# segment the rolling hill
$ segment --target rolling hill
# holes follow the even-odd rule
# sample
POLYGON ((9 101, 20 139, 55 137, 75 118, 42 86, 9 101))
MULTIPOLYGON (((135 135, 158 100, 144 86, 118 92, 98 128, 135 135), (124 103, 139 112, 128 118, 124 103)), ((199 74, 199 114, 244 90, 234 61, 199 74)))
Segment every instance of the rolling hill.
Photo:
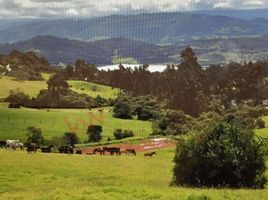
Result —
POLYGON ((173 13, 149 13, 130 15, 116 15, 92 18, 79 18, 53 19, 55 20, 48 19, 38 20, 27 23, 23 23, 17 26, 12 26, 0 31, 0 43, 7 43, 27 40, 39 35, 49 35, 72 39, 76 39, 86 41, 94 41, 103 38, 113 38, 120 37, 144 41, 158 44, 175 43, 180 41, 191 40, 194 38, 208 38, 220 36, 237 36, 260 35, 268 34, 268 20, 263 18, 261 19, 244 19, 215 15, 209 15, 198 13, 182 13, 177 12, 173 13))
POLYGON ((148 121, 132 120, 124 120, 116 118, 113 118, 112 113, 110 110, 112 108, 105 108, 102 115, 98 111, 98 109, 94 109, 90 111, 86 109, 46 109, 40 110, 24 108, 18 109, 7 109, 3 108, 5 109, 0 109, 0 124, 1 122, 0 131, 0 140, 13 139, 19 139, 25 142, 26 140, 26 128, 30 126, 41 128, 43 134, 46 139, 50 139, 54 136, 60 136, 67 132, 76 132, 83 143, 87 138, 86 132, 88 125, 98 124, 103 126, 103 141, 107 141, 107 137, 113 138, 113 133, 115 129, 132 130, 136 139, 139 138, 145 138, 149 136, 152 132, 152 123, 148 121), (12 127, 12 131, 10 131, 10 127, 12 127), (73 130, 75 127, 76 131, 73 130))
POLYGON ((8 53, 14 49, 21 51, 27 51, 31 50, 46 58, 51 62, 57 64, 61 62, 68 64, 73 64, 77 58, 83 59, 89 63, 93 63, 97 65, 102 65, 113 64, 114 58, 117 57, 125 58, 135 60, 141 64, 154 64, 179 63, 179 52, 188 46, 191 46, 198 55, 200 63, 204 65, 223 63, 227 63, 231 61, 251 60, 266 59, 268 54, 267 45, 268 47, 268 36, 239 37, 216 39, 203 39, 177 43, 170 45, 158 45, 141 41, 123 38, 117 38, 105 39, 92 42, 86 42, 51 36, 37 36, 33 38, 25 41, 9 44, 0 44, 0 53, 4 54, 8 53))

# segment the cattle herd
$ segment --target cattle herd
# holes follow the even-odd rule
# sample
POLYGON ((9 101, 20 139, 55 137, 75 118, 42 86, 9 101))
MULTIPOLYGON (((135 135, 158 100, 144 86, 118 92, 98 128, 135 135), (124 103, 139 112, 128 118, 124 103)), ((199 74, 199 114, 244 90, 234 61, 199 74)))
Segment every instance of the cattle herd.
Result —
MULTIPOLYGON (((41 153, 50 153, 55 152, 58 150, 59 153, 68 154, 82 154, 82 150, 80 149, 75 149, 75 147, 70 145, 62 146, 55 148, 55 146, 51 145, 45 146, 41 146, 35 143, 28 143, 24 144, 19 142, 19 140, 7 140, 5 141, 0 141, 0 148, 3 148, 15 150, 18 148, 22 150, 27 149, 25 150, 29 153, 33 153, 40 149, 41 153)), ((92 155, 90 154, 97 155, 95 154, 104 155, 123 155, 121 154, 137 156, 135 149, 121 149, 118 147, 97 147, 99 148, 94 148, 92 153, 86 153, 92 155)), ((145 153, 144 156, 147 157, 151 157, 157 154, 155 153, 157 152, 152 152, 148 153, 145 153)))

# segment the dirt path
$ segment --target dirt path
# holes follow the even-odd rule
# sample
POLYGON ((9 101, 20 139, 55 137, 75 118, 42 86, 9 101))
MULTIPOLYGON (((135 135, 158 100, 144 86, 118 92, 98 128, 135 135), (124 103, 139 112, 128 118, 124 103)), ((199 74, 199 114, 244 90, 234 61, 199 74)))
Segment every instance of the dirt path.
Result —
MULTIPOLYGON (((172 147, 176 147, 176 143, 174 141, 163 138, 158 138, 160 139, 156 139, 144 140, 142 141, 138 144, 131 144, 125 143, 114 145, 110 145, 98 146, 98 148, 104 147, 108 147, 115 146, 120 148, 120 150, 133 149, 137 152, 147 151, 160 149, 172 147)), ((93 150, 97 147, 88 147, 83 149, 82 148, 82 153, 85 154, 92 154, 93 150)))

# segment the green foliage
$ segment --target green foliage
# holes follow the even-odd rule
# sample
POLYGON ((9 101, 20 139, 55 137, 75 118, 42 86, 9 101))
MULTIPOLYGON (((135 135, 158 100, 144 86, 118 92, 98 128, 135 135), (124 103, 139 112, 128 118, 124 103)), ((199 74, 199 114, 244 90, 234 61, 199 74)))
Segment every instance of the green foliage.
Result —
POLYGON ((187 139, 181 139, 178 143, 174 161, 175 161, 173 184, 178 185, 202 187, 233 187, 238 188, 242 187, 253 188, 263 188, 266 182, 264 173, 265 171, 265 152, 262 143, 257 140, 256 139, 252 130, 247 127, 242 126, 232 117, 226 122, 220 123, 205 134, 193 134, 187 139))
POLYGON ((118 99, 115 104, 113 110, 113 114, 114 112, 113 116, 116 118, 126 119, 130 119, 132 118, 131 114, 131 109, 128 103, 123 101, 122 100, 118 99))
POLYGON ((18 89, 14 90, 10 90, 10 94, 6 99, 5 97, 5 101, 10 102, 12 104, 25 105, 27 105, 29 103, 30 99, 31 98, 22 91, 18 89))
POLYGON ((174 135, 183 134, 187 133, 190 129, 192 118, 184 113, 183 111, 178 110, 168 110, 170 109, 166 110, 162 117, 158 120, 154 121, 154 125, 153 127, 154 129, 153 134, 156 135, 174 135))
POLYGON ((102 126, 98 125, 90 125, 88 128, 87 132, 88 136, 88 141, 91 142, 97 142, 101 141, 102 137, 102 126))
POLYGON ((62 139, 65 145, 69 145, 74 146, 74 145, 79 143, 79 139, 76 133, 71 132, 67 132, 63 135, 62 139))
POLYGON ((116 129, 114 132, 114 136, 116 140, 120 140, 124 138, 133 137, 134 135, 133 131, 129 130, 123 130, 122 132, 122 129, 116 129))
POLYGON ((27 138, 27 142, 29 143, 33 143, 42 144, 44 143, 44 140, 41 129, 34 127, 30 126, 32 127, 29 127, 25 130, 27 130, 27 135, 26 133, 27 138))

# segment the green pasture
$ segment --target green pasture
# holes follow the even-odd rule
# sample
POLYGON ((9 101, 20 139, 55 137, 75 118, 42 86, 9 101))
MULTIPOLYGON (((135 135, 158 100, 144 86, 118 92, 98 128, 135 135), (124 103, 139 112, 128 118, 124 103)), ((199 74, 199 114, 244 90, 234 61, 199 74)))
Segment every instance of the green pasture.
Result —
POLYGON ((1 77, 0 78, 0 98, 5 98, 10 95, 10 90, 14 90, 18 89, 31 97, 36 97, 41 89, 46 89, 47 87, 47 85, 45 81, 20 81, 10 77, 3 76, 1 77))
POLYGON ((99 124, 103 126, 103 141, 106 141, 108 137, 113 138, 113 133, 115 129, 126 129, 134 131, 135 138, 141 138, 148 137, 151 132, 151 122, 147 122, 135 120, 125 120, 113 118, 112 113, 112 108, 104 108, 104 112, 98 112, 98 109, 89 110, 83 109, 46 109, 40 110, 23 108, 19 109, 8 109, 2 108, 0 111, 0 140, 11 139, 19 139, 25 142, 26 136, 25 137, 26 132, 25 129, 30 126, 34 126, 41 129, 45 138, 46 139, 50 139, 54 136, 61 136, 63 133, 72 131, 77 133, 82 142, 86 140, 87 138, 86 132, 88 125, 99 124))
POLYGON ((110 99, 116 98, 119 92, 119 90, 118 89, 114 89, 111 87, 93 83, 88 82, 84 81, 70 80, 72 81, 68 81, 68 83, 73 91, 78 93, 81 94, 87 94, 87 95, 95 98, 96 97, 99 95, 100 96, 107 99, 112 98, 110 99))
MULTIPOLYGON (((44 79, 43 81, 21 81, 11 77, 5 76, 0 76, 0 100, 1 98, 5 98, 10 95, 10 90, 14 90, 18 89, 31 97, 36 97, 39 93, 40 90, 48 88, 46 82, 49 78, 50 74, 47 74, 43 73, 42 75, 44 79)), ((98 95, 102 97, 107 99, 112 98, 110 99, 116 98, 120 90, 115 88, 115 89, 111 87, 84 81, 75 80, 72 80, 68 81, 70 87, 73 91, 78 93, 81 94, 83 93, 88 95, 94 98, 98 96, 98 95)))
POLYGON ((145 157, 140 153, 136 156, 100 156, 78 155, 42 154, 43 153, 30 154, 19 150, 15 151, 3 150, 0 149, 0 155, 1 159, 0 166, 0 200, 14 199, 27 200, 92 200, 100 200, 104 199, 111 200, 193 200, 267 200, 268 192, 267 187, 261 190, 245 189, 205 189, 178 187, 173 187, 169 186, 172 176, 174 149, 170 149, 157 151, 156 157, 151 158, 145 157))

